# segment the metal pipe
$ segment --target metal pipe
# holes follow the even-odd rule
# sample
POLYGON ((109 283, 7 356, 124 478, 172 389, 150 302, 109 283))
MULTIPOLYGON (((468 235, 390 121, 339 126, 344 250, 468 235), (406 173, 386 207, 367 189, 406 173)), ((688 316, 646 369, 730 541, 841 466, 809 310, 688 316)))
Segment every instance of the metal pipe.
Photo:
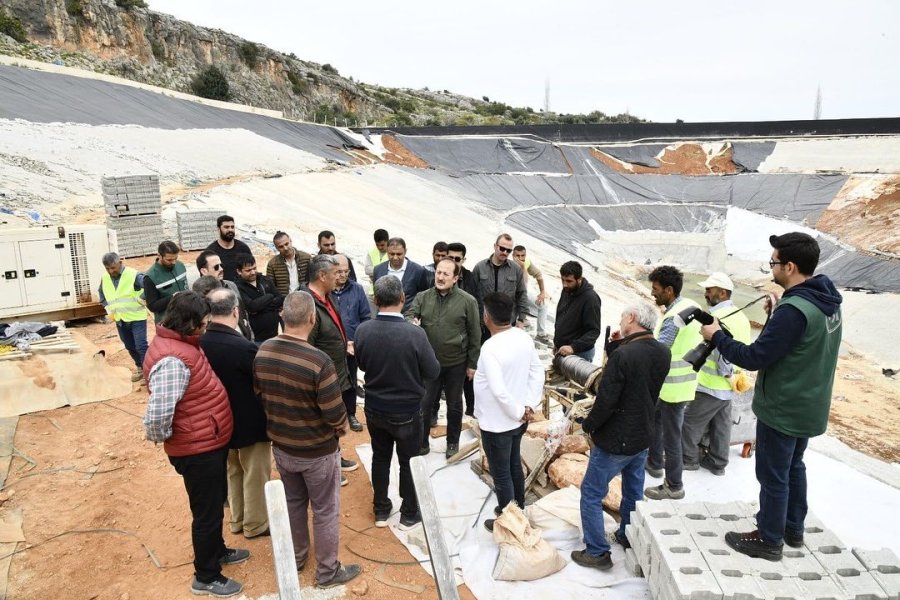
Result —
POLYGON ((601 366, 595 364, 580 357, 574 355, 564 356, 556 355, 553 360, 553 366, 555 370, 568 379, 582 386, 588 382, 592 374, 601 369, 601 366))

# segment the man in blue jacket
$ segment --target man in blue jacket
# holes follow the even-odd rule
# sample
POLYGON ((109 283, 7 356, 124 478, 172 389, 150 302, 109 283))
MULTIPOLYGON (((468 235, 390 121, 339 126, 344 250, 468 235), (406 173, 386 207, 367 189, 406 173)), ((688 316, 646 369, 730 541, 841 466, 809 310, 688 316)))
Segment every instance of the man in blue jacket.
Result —
POLYGON ((391 238, 388 243, 388 260, 376 266, 373 271, 375 281, 385 276, 393 276, 401 281, 405 298, 403 312, 407 311, 418 293, 430 288, 430 282, 427 271, 420 265, 406 258, 406 242, 401 238, 391 238))
POLYGON ((752 408, 757 417, 756 448, 756 476, 760 484, 759 509, 756 519, 758 529, 749 533, 727 532, 725 542, 737 552, 773 561, 781 561, 783 542, 792 547, 803 547, 804 522, 807 512, 807 479, 803 457, 809 438, 824 433, 827 427, 835 371, 842 332, 841 295, 827 276, 813 274, 819 261, 820 249, 815 239, 804 233, 792 232, 768 238, 773 249, 769 263, 774 282, 784 288, 784 295, 776 304, 766 325, 756 341, 746 345, 727 336, 721 331, 717 320, 701 329, 704 339, 711 340, 726 360, 745 369, 759 371, 755 387, 752 408))
POLYGON ((350 428, 356 432, 362 431, 363 427, 356 416, 357 400, 357 371, 358 367, 354 352, 354 340, 357 327, 363 322, 371 319, 371 311, 366 293, 362 285, 349 279, 349 260, 345 255, 336 253, 335 257, 338 261, 336 287, 332 294, 337 303, 339 312, 343 323, 347 339, 347 353, 346 358, 349 378, 351 387, 343 391, 342 395, 347 411, 350 428))

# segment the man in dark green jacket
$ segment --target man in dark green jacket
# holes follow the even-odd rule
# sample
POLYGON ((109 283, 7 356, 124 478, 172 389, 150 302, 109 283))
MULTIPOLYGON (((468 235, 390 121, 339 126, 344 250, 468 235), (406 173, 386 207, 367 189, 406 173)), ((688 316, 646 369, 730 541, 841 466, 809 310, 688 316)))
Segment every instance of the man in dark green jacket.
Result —
POLYGON ((144 296, 147 306, 154 314, 155 323, 160 323, 172 297, 179 291, 184 291, 188 289, 186 268, 182 262, 178 260, 180 249, 174 242, 167 240, 160 243, 158 247, 158 257, 153 265, 145 272, 143 281, 144 291, 144 296))
POLYGON ((792 547, 803 547, 804 522, 807 512, 807 481, 803 455, 810 438, 824 433, 827 426, 835 370, 842 332, 841 296, 827 276, 813 274, 819 261, 820 249, 815 239, 805 233, 794 232, 768 238, 773 249, 770 263, 774 281, 786 291, 771 311, 771 317, 756 342, 747 346, 727 336, 720 330, 718 320, 702 329, 703 338, 713 341, 725 360, 749 370, 759 370, 752 407, 757 419, 756 472, 760 487, 760 508, 756 517, 758 530, 747 533, 728 532, 725 537, 726 543, 735 550, 747 555, 777 561, 781 559, 783 542, 792 547))
POLYGON ((442 389, 447 400, 447 445, 446 454, 448 458, 457 452, 461 432, 463 407, 462 392, 464 378, 473 379, 480 351, 481 328, 477 301, 470 295, 456 286, 462 265, 446 257, 438 263, 435 272, 434 287, 418 294, 406 314, 407 319, 421 326, 425 331, 441 367, 439 376, 428 383, 423 403, 423 430, 424 434, 421 453, 428 454, 430 427, 435 424, 442 389))

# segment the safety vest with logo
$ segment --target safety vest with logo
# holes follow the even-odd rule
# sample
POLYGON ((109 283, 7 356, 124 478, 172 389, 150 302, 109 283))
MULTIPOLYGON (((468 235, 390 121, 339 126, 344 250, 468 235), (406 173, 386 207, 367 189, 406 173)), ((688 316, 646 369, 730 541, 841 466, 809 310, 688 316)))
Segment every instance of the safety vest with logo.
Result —
MULTIPOLYGON (((388 258, 387 252, 382 253, 376 246, 369 251, 368 256, 373 268, 378 265, 386 261, 388 258)), ((374 292, 374 288, 373 283, 370 282, 367 286, 367 294, 371 296, 374 292)))
MULTIPOLYGON (((699 322, 695 320, 686 326, 679 329, 678 333, 671 347, 671 366, 660 392, 660 399, 666 402, 675 403, 690 401, 694 399, 697 383, 697 375, 690 364, 682 358, 686 354, 702 341, 699 322)), ((688 298, 681 298, 666 311, 654 330, 654 336, 658 339, 664 320, 673 318, 680 312, 688 308, 699 308, 698 304, 688 298)))
POLYGON ((122 271, 117 285, 113 284, 111 276, 106 272, 102 277, 102 288, 104 297, 107 303, 107 311, 115 321, 132 322, 147 320, 148 312, 141 298, 142 290, 135 290, 134 285, 138 273, 134 268, 124 267, 122 271))
MULTIPOLYGON (((750 345, 751 337, 751 327, 749 321, 743 312, 735 312, 736 308, 730 303, 722 308, 720 304, 710 309, 711 314, 718 317, 731 333, 734 339, 746 345, 750 345), (730 315, 723 318, 719 315, 730 315)), ((718 352, 713 352, 708 358, 698 374, 698 386, 712 390, 732 392, 731 383, 728 378, 719 374, 717 362, 718 352)), ((741 369, 735 365, 732 370, 737 374, 741 369)))

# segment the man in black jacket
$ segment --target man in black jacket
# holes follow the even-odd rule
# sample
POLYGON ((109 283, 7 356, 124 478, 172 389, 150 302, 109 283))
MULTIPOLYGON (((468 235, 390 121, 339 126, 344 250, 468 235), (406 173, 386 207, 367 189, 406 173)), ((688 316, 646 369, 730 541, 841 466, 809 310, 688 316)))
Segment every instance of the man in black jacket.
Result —
POLYGON ((560 271, 563 288, 557 307, 553 345, 555 353, 565 357, 573 354, 592 362, 595 352, 595 344, 601 333, 601 300, 591 284, 582 277, 582 266, 576 261, 568 261, 561 266, 560 271))
POLYGON ((244 305, 247 311, 256 342, 260 343, 277 335, 280 322, 280 312, 284 298, 278 291, 271 279, 258 273, 255 258, 248 254, 241 254, 235 259, 238 276, 237 285, 244 305))
POLYGON ((425 382, 438 376, 440 365, 424 331, 405 321, 401 311, 404 304, 404 295, 401 282, 396 277, 383 277, 374 283, 374 297, 379 310, 376 318, 362 323, 356 331, 355 348, 357 362, 365 373, 366 396, 365 413, 373 451, 372 464, 373 505, 376 527, 386 527, 392 510, 392 503, 388 497, 389 477, 394 445, 396 444, 400 473, 399 489, 402 502, 400 509, 400 528, 405 530, 416 525, 421 519, 409 464, 410 458, 418 454, 423 432, 421 404, 425 391, 425 382))
POLYGON ((651 434, 655 405, 670 366, 671 354, 668 347, 654 339, 652 331, 658 318, 656 310, 647 303, 641 302, 622 312, 619 331, 612 336, 614 340, 596 392, 596 398, 589 414, 582 422, 582 429, 590 435, 594 443, 581 489, 580 506, 586 549, 572 552, 572 558, 578 565, 605 570, 612 567, 610 547, 605 534, 602 501, 607 494, 609 481, 618 473, 622 473, 621 524, 615 535, 617 541, 627 548, 629 544, 624 532, 636 503, 643 496, 644 470, 651 434))
POLYGON ((213 370, 222 382, 227 392, 233 415, 234 427, 228 453, 228 498, 231 515, 230 532, 252 538, 268 534, 268 521, 264 487, 269 480, 271 471, 271 450, 266 431, 267 421, 261 402, 254 390, 253 377, 253 362, 258 349, 257 345, 243 337, 237 329, 239 317, 237 297, 229 288, 218 287, 207 294, 211 307, 211 322, 200 340, 200 344, 213 370))

